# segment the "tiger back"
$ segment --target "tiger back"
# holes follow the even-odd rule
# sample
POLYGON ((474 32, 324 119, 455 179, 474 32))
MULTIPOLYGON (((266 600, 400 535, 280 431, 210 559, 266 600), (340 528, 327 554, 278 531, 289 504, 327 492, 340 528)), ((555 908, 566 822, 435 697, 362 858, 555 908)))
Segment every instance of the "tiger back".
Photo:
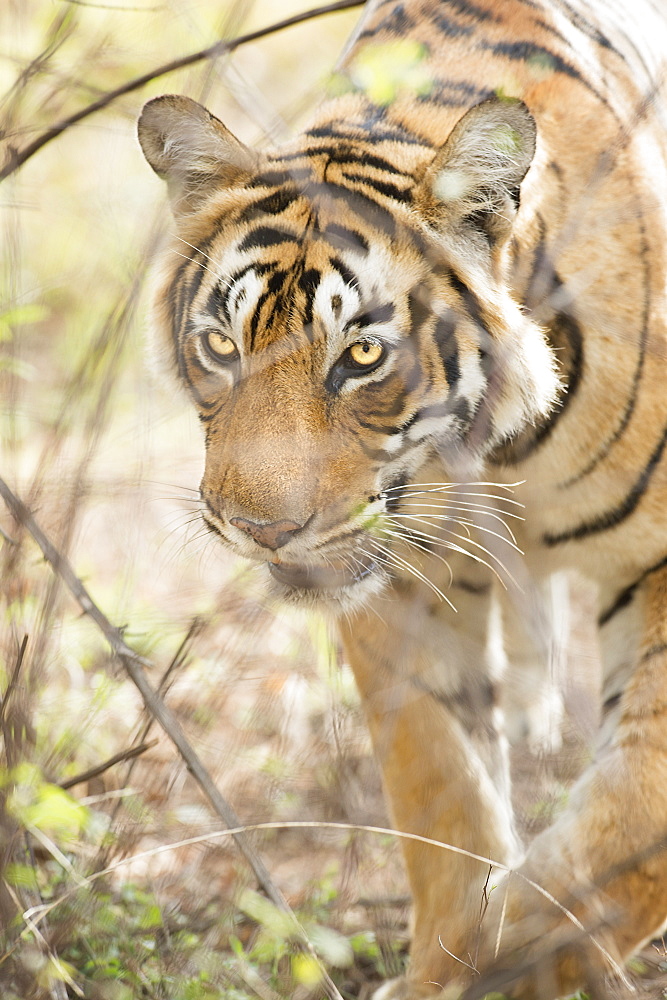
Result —
POLYGON ((370 0, 335 76, 335 91, 298 136, 277 151, 250 151, 204 108, 185 97, 166 96, 147 103, 139 123, 139 138, 151 167, 167 180, 176 224, 173 246, 165 254, 155 308, 158 345, 194 401, 205 433, 206 463, 201 486, 202 518, 230 549, 260 564, 268 588, 288 602, 317 606, 334 616, 360 690, 395 827, 418 838, 402 841, 414 909, 411 960, 406 977, 383 986, 377 996, 415 1000, 454 983, 480 997, 492 987, 517 997, 553 997, 606 977, 667 921, 667 496, 667 396, 664 392, 667 156, 660 52, 667 20, 657 4, 641 0, 629 15, 620 0, 370 0), (537 667, 548 643, 544 609, 552 575, 573 568, 597 585, 604 719, 596 758, 577 784, 562 814, 524 852, 514 831, 502 706, 503 670, 542 685, 537 667), (478 921, 488 865, 483 858, 520 871, 500 881, 478 921), (490 629, 504 632, 504 648, 490 641, 490 629))

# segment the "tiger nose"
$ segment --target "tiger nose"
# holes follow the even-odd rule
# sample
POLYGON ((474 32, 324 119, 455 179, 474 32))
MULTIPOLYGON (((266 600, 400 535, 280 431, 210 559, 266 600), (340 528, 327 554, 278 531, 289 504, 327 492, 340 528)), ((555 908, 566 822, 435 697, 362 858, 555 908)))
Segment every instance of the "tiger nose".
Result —
POLYGON ((289 520, 284 520, 262 524, 238 517, 230 518, 230 523, 252 537, 260 546, 275 550, 287 544, 304 526, 289 520))

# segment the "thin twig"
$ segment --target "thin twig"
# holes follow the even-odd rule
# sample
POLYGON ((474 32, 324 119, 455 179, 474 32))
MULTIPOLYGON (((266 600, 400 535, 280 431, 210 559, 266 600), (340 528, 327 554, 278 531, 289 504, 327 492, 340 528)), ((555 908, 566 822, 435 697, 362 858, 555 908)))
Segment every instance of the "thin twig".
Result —
MULTIPOLYGON (((0 494, 17 521, 27 529, 58 576, 62 579, 85 613, 95 621, 116 656, 120 659, 128 674, 139 690, 150 713, 155 717, 174 744, 215 810, 228 826, 236 828, 242 825, 233 810, 213 784, 210 777, 171 711, 156 694, 146 678, 144 668, 151 664, 126 644, 119 629, 115 628, 92 599, 86 588, 74 572, 69 562, 55 547, 36 522, 27 506, 13 493, 4 480, 0 479, 0 494)), ((237 843, 271 901, 283 910, 285 901, 273 883, 263 864, 249 844, 245 836, 241 836, 237 843)))
POLYGON ((116 656, 139 691, 146 707, 175 746, 195 780, 217 814, 230 830, 230 834, 252 870, 260 886, 274 905, 291 917, 298 942, 317 962, 322 974, 322 987, 330 1000, 343 1000, 340 993, 321 963, 305 932, 283 895, 273 881, 262 860, 252 846, 234 810, 218 790, 196 752, 189 742, 173 713, 151 686, 143 669, 152 665, 125 643, 121 631, 114 626, 95 603, 65 556, 59 552, 37 523, 26 505, 0 477, 0 494, 17 522, 26 528, 59 578, 63 581, 84 612, 95 621, 116 656))
POLYGON ((313 9, 293 15, 263 28, 247 33, 229 41, 219 41, 203 49, 171 61, 127 82, 114 90, 107 92, 95 101, 47 129, 21 151, 9 146, 7 161, 0 171, 0 181, 14 173, 29 159, 49 142, 76 124, 112 103, 120 97, 139 89, 158 78, 206 59, 212 59, 233 52, 236 48, 284 29, 326 14, 362 6, 365 0, 339 0, 313 9))
POLYGON ((6 690, 0 703, 0 725, 3 722, 7 706, 18 680, 18 677, 21 670, 24 659, 28 641, 27 633, 23 638, 19 650, 16 663, 6 690))
POLYGON ((17 540, 13 538, 9 535, 0 527, 0 537, 8 544, 14 546, 18 544, 17 540))
MULTIPOLYGON (((67 968, 61 961, 41 932, 37 924, 32 922, 31 918, 24 913, 23 917, 29 929, 43 952, 48 955, 60 979, 55 981, 63 987, 59 996, 66 1000, 67 996, 64 985, 66 982, 77 997, 83 998, 84 994, 72 978, 67 968)), ((6 882, 6 889, 19 911, 22 903, 10 885, 6 882)))
POLYGON ((117 764, 129 759, 136 758, 158 744, 159 740, 153 740, 149 742, 145 742, 120 752, 114 755, 107 760, 98 765, 87 770, 69 779, 57 783, 60 788, 66 790, 100 775, 117 764))

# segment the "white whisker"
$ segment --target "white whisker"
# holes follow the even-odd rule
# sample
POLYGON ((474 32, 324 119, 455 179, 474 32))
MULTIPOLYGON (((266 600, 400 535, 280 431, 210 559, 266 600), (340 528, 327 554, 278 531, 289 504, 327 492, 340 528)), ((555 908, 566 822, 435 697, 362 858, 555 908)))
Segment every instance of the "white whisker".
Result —
POLYGON ((198 247, 190 243, 186 240, 176 234, 172 234, 181 242, 190 247, 198 253, 199 253, 207 259, 213 262, 213 258, 198 247))
MULTIPOLYGON (((453 582, 454 576, 450 565, 446 559, 438 553, 430 550, 427 546, 426 540, 432 537, 417 531, 394 530, 386 528, 386 533, 391 536, 397 538, 405 544, 412 546, 422 553, 439 560, 446 566, 450 577, 449 582, 449 587, 453 582), (419 540, 414 538, 420 534, 426 542, 420 546, 419 540)), ((441 541, 439 544, 446 548, 446 543, 441 541)), ((399 529, 403 526, 396 526, 399 529)))
POLYGON ((414 519, 431 527, 435 528, 443 526, 431 524, 426 518, 433 520, 445 521, 465 527, 472 527, 478 530, 494 536, 508 545, 520 554, 523 555, 522 551, 518 546, 514 537, 507 525, 503 525, 511 535, 511 540, 507 538, 490 528, 468 519, 452 517, 440 514, 425 514, 422 518, 415 514, 397 514, 386 515, 393 518, 414 519))
POLYGON ((390 487, 383 491, 384 493, 393 492, 398 492, 422 487, 429 488, 443 489, 444 490, 466 488, 470 486, 490 487, 512 491, 519 486, 524 485, 525 480, 510 484, 482 481, 477 481, 465 483, 439 483, 435 482, 425 483, 409 483, 402 486, 390 487))
MULTIPOLYGON (((522 516, 514 514, 489 510, 480 512, 476 509, 469 509, 466 505, 445 504, 444 508, 453 515, 448 519, 461 523, 465 523, 487 531, 491 530, 475 519, 476 515, 487 518, 492 518, 499 522, 507 531, 516 546, 516 536, 503 518, 512 517, 523 520, 522 516), (455 516, 459 513, 468 514, 473 516, 462 518, 455 516)), ((448 514, 434 514, 428 513, 423 516, 435 519, 447 519, 448 514)), ((423 506, 419 504, 406 504, 405 506, 411 506, 419 508, 423 506)), ((405 514, 401 516, 409 517, 416 516, 411 514, 405 514)), ((392 516, 398 516, 399 512, 392 512, 392 516)))
POLYGON ((477 502, 468 498, 479 497, 489 500, 493 500, 523 508, 526 506, 520 502, 505 496, 485 493, 476 493, 460 490, 455 491, 453 494, 446 490, 424 490, 420 491, 407 492, 401 495, 396 495, 389 498, 393 502, 403 502, 404 498, 410 499, 422 496, 428 496, 429 499, 437 500, 438 498, 434 494, 441 492, 445 494, 439 502, 444 503, 451 502, 452 497, 456 500, 472 503, 477 502))
POLYGON ((209 269, 206 265, 199 261, 194 260, 194 258, 188 256, 180 252, 173 248, 170 248, 170 251, 186 260, 195 264, 203 269, 214 273, 210 267, 209 269))
MULTIPOLYGON (((438 545, 466 556, 478 563, 487 567, 496 577, 506 590, 506 584, 496 567, 475 552, 472 552, 453 541, 412 529, 416 535, 421 535, 432 544, 438 545)), ((478 548, 496 562, 504 574, 515 584, 517 583, 499 557, 471 538, 465 538, 453 531, 446 529, 442 529, 453 538, 457 538, 462 542, 466 542, 478 548)))
MULTIPOLYGON (((503 516, 521 520, 525 520, 522 514, 511 511, 507 511, 494 504, 484 504, 465 498, 460 500, 455 498, 445 497, 439 500, 429 493, 428 499, 437 501, 433 506, 438 506, 455 509, 468 509, 472 512, 488 512, 503 516)), ((400 504, 402 506, 425 506, 424 502, 412 498, 420 496, 417 494, 407 494, 408 499, 406 503, 403 497, 391 498, 393 502, 400 504)), ((499 498, 502 500, 507 498, 499 498)))
MULTIPOLYGON (((406 560, 399 556, 394 551, 382 546, 382 551, 385 559, 392 562, 399 568, 406 570, 418 579, 425 583, 433 592, 443 600, 456 612, 456 609, 449 598, 427 577, 406 560)), ((378 546, 380 546, 376 539, 373 539, 378 546)))

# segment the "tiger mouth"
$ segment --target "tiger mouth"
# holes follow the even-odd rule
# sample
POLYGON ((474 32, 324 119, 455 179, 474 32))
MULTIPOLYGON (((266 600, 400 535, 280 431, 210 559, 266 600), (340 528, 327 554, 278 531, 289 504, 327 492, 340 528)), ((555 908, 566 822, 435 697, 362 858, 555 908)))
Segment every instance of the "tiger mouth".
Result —
POLYGON ((275 580, 294 589, 305 590, 326 590, 331 591, 354 585, 372 574, 376 569, 378 564, 374 559, 359 562, 357 567, 339 566, 308 566, 281 562, 268 564, 271 574, 275 580))

